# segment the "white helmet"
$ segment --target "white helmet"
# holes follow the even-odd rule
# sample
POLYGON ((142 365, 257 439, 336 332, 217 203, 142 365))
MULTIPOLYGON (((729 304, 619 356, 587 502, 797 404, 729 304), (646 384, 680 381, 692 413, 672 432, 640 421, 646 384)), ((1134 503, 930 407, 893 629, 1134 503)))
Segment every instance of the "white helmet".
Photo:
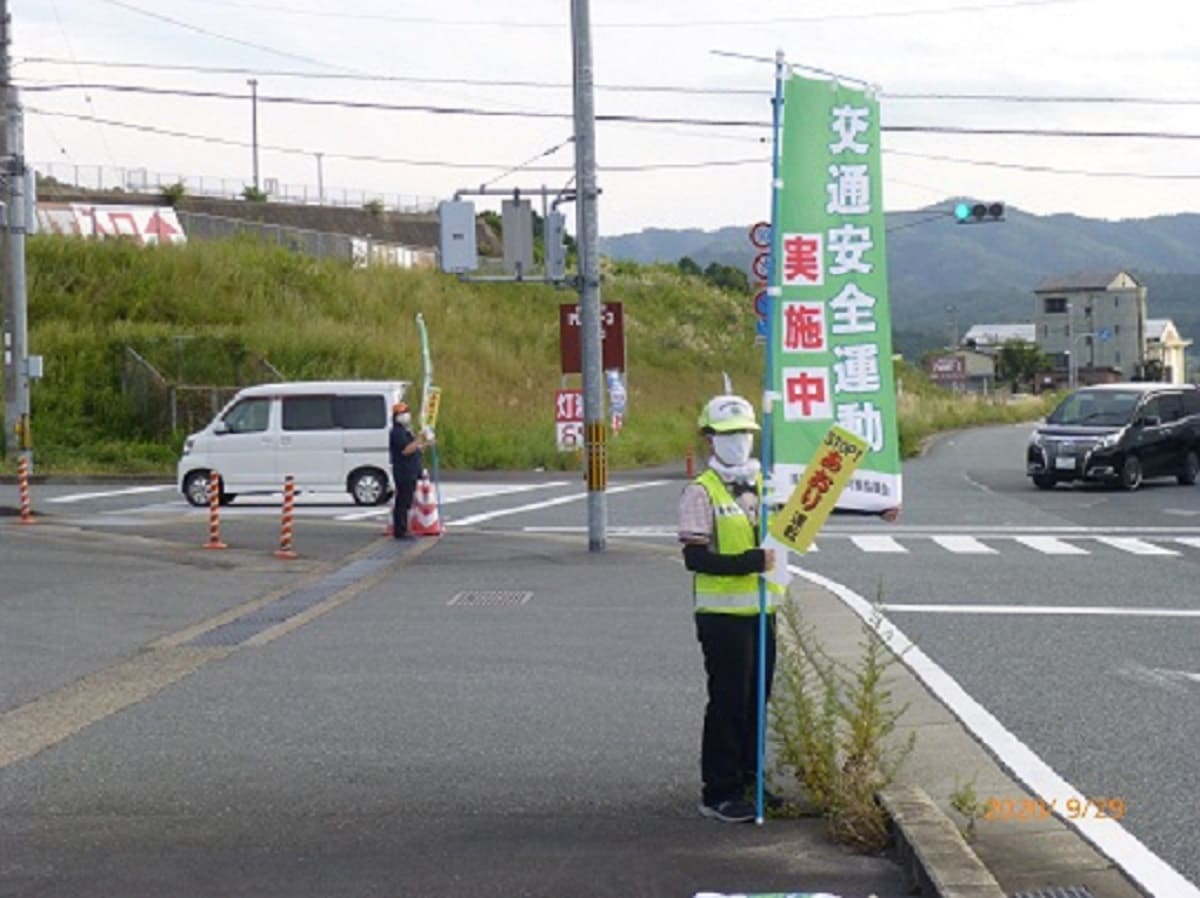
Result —
POLYGON ((701 430, 716 433, 736 431, 759 431, 760 427, 756 422, 753 408, 749 401, 739 396, 728 394, 715 396, 707 403, 698 420, 698 424, 701 430))

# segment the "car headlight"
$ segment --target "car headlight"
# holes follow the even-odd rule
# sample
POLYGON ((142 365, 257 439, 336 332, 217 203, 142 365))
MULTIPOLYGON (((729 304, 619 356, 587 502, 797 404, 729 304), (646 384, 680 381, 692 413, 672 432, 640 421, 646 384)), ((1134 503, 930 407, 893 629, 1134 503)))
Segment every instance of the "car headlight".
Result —
POLYGON ((183 445, 182 454, 186 456, 192 451, 195 442, 193 437, 187 437, 183 445))
POLYGON ((1096 445, 1095 449, 1108 449, 1117 446, 1124 434, 1123 430, 1103 436, 1096 445))
POLYGON ((1044 443, 1042 434, 1038 431, 1034 430, 1030 435, 1028 439, 1028 445, 1031 447, 1043 447, 1044 443))

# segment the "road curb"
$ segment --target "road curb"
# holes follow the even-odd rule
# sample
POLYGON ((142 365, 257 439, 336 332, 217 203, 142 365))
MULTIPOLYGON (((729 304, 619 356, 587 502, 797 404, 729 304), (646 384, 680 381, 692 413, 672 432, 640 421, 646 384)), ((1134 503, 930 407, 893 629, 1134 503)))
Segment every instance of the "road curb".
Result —
POLYGON ((894 825, 897 860, 910 874, 921 895, 942 898, 1007 898, 1006 894, 992 874, 969 846, 954 823, 945 815, 924 790, 914 785, 894 785, 881 793, 880 798, 894 825))

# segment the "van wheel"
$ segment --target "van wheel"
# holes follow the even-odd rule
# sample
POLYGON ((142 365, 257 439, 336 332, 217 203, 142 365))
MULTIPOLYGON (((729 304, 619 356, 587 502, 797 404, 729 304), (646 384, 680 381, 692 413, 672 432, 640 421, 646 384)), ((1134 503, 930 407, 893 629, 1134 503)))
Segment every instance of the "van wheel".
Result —
POLYGON ((185 498, 190 504, 196 507, 207 507, 209 503, 208 491, 209 487, 209 472, 205 470, 197 470, 189 473, 185 478, 182 491, 185 498))
POLYGON ((1200 455, 1194 450, 1190 450, 1186 455, 1183 467, 1177 477, 1179 484, 1184 485, 1193 485, 1200 474, 1200 455))
POLYGON ((1052 475, 1044 474, 1037 474, 1032 477, 1034 485, 1041 490, 1049 490, 1054 488, 1057 482, 1056 478, 1052 475))
POLYGON ((1143 473, 1140 461, 1135 455, 1128 455, 1125 460, 1120 471, 1120 486, 1127 491, 1135 491, 1141 486, 1143 479, 1143 473))
POLYGON ((384 473, 376 469, 363 469, 352 474, 348 483, 349 491, 356 504, 362 506, 385 504, 390 494, 388 488, 388 480, 384 473))

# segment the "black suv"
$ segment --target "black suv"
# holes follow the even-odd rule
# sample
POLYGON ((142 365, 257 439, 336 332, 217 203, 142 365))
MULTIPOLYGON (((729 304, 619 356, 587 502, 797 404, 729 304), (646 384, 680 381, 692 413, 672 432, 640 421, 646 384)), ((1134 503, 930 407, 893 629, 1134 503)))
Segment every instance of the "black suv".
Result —
POLYGON ((1151 383, 1121 383, 1085 387, 1070 394, 1030 436, 1027 450, 1026 471, 1038 488, 1049 489, 1064 481, 1115 481, 1126 490, 1136 490, 1146 477, 1175 476, 1182 485, 1194 484, 1200 471, 1200 391, 1195 386, 1151 383))

